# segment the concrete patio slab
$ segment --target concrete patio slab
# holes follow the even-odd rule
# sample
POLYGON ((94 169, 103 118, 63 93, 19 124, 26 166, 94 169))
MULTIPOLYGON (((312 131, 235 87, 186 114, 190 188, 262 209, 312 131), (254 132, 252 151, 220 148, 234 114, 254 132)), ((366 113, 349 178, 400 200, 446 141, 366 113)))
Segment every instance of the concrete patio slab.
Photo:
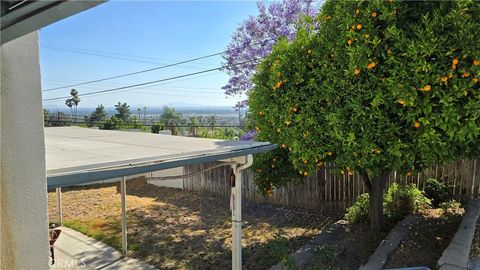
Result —
POLYGON ((63 231, 55 244, 55 264, 50 268, 52 269, 73 270, 71 269, 92 270, 94 269, 99 270, 119 269, 121 270, 140 269, 155 270, 156 268, 141 261, 135 259, 122 256, 120 252, 109 246, 74 230, 64 227, 59 228, 63 231))

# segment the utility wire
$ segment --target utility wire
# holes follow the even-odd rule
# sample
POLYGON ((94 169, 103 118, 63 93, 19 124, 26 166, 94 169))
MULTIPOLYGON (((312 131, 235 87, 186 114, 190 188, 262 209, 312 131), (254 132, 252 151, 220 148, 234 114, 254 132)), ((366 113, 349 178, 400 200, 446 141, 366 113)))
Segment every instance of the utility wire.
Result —
MULTIPOLYGON (((150 90, 150 87, 152 87, 168 85, 184 81, 209 76, 214 75, 216 74, 208 73, 206 74, 200 75, 177 80, 169 81, 162 83, 158 84, 154 84, 146 86, 142 88, 138 88, 138 90, 144 89, 145 90, 150 90)), ((85 97, 86 98, 94 97, 96 96, 110 94, 110 93, 106 92, 108 93, 101 93, 95 94, 85 97)), ((116 93, 129 91, 132 89, 123 89, 125 90, 121 90, 114 92, 116 93)))
MULTIPOLYGON (((125 54, 112 52, 98 51, 100 50, 85 49, 77 48, 48 44, 44 44, 40 47, 56 50, 62 50, 66 52, 70 52, 75 53, 79 52, 87 55, 104 57, 108 58, 113 57, 123 58, 119 60, 138 61, 136 60, 145 61, 150 61, 149 63, 158 65, 163 64, 167 64, 175 61, 171 59, 162 58, 147 56, 142 56, 129 54, 125 54)), ((212 65, 205 63, 197 63, 203 65, 212 65)))
MULTIPOLYGON (((137 84, 120 87, 91 92, 79 95, 81 97, 102 93, 104 93, 117 91, 141 86, 148 85, 160 82, 168 81, 177 79, 196 75, 210 72, 220 70, 224 67, 222 66, 220 67, 214 68, 196 72, 187 74, 180 75, 163 79, 151 81, 146 82, 137 84)), ((49 101, 60 100, 65 99, 71 97, 69 96, 61 96, 63 97, 58 97, 45 99, 42 101, 49 101)), ((239 65, 254 61, 259 59, 253 59, 255 60, 246 61, 235 64, 235 65, 239 65)))
POLYGON ((262 41, 239 47, 234 48, 220 52, 215 53, 199 57, 178 62, 157 67, 130 73, 109 77, 104 78, 80 83, 72 84, 59 87, 51 88, 43 90, 43 92, 51 91, 66 88, 78 86, 92 83, 104 81, 118 78, 130 76, 162 69, 179 65, 200 60, 203 59, 208 58, 226 53, 232 51, 244 48, 251 46, 258 45, 269 41, 276 40, 273 38, 262 41))
POLYGON ((50 49, 67 52, 85 55, 100 57, 114 59, 126 61, 129 61, 143 63, 158 65, 164 63, 150 61, 137 59, 131 59, 129 58, 116 56, 108 55, 97 53, 83 51, 71 49, 56 47, 45 45, 44 45, 40 47, 50 49))
POLYGON ((219 54, 217 52, 216 54, 212 54, 183 61, 157 67, 130 73, 119 75, 101 79, 74 84, 58 87, 43 90, 43 92, 46 92, 61 89, 88 84, 104 81, 118 78, 130 76, 148 72, 175 66, 195 61, 202 59, 208 58, 219 54))

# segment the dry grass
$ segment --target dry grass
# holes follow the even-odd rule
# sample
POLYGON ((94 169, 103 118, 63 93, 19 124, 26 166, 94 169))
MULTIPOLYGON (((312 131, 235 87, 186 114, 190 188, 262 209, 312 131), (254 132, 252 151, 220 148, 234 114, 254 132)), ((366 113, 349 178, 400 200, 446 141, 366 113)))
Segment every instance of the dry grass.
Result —
MULTIPOLYGON (((127 209, 128 213, 129 255, 143 260, 161 269, 231 269, 231 229, 229 199, 212 195, 153 186, 148 184, 142 179, 127 181, 127 209)), ((243 208, 243 258, 245 269, 265 269, 278 262, 279 258, 273 253, 276 244, 274 240, 275 234, 279 232, 288 240, 289 252, 293 251, 320 232, 321 228, 337 220, 331 217, 294 209, 287 209, 270 205, 245 202, 243 208)), ((98 185, 91 187, 85 187, 63 190, 64 224, 118 248, 120 247, 120 224, 121 206, 119 188, 115 185, 98 185)), ((55 221, 55 193, 49 193, 50 219, 55 221)))

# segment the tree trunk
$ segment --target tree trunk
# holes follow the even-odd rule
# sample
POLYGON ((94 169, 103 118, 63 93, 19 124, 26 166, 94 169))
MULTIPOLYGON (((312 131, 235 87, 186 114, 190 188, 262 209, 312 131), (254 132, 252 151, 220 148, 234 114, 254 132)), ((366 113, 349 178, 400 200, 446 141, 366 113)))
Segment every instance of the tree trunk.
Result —
POLYGON ((378 176, 374 176, 370 177, 367 172, 363 170, 358 170, 361 176, 369 194, 369 212, 370 226, 372 230, 377 231, 383 231, 385 228, 385 221, 383 209, 383 193, 386 177, 387 179, 388 174, 383 172, 378 176))
POLYGON ((383 231, 385 228, 385 221, 383 209, 383 193, 386 174, 382 173, 381 175, 377 176, 371 177, 370 181, 371 185, 371 189, 369 192, 370 201, 369 199, 370 205, 369 209, 370 211, 370 226, 372 230, 377 231, 383 231))

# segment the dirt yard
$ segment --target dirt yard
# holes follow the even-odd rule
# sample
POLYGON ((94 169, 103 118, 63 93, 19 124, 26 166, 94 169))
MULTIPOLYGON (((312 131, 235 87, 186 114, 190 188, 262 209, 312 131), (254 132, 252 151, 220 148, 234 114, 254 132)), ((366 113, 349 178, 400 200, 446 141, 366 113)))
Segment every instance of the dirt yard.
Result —
POLYGON ((441 256, 443 252, 449 244, 451 239, 456 232, 461 221, 462 216, 464 212, 463 208, 456 209, 451 209, 445 214, 442 209, 428 209, 419 215, 419 219, 408 236, 396 251, 392 254, 390 259, 385 266, 387 268, 402 267, 425 266, 436 270, 438 260, 441 256))
POLYGON ((361 265, 365 264, 378 245, 388 234, 388 232, 374 232, 370 230, 369 224, 364 223, 347 224, 346 221, 338 235, 336 240, 326 246, 316 247, 315 252, 315 256, 309 264, 307 269, 311 270, 340 269, 357 270, 361 265))
POLYGON ((476 229, 474 237, 472 244, 470 255, 470 258, 475 259, 479 257, 480 257, 480 220, 478 220, 476 225, 476 229))
MULTIPOLYGON (((164 188, 147 184, 144 179, 127 181, 127 217, 129 241, 129 255, 147 262, 161 269, 231 269, 231 228, 229 204, 229 198, 215 196, 211 194, 182 191, 178 189, 164 188)), ((304 210, 285 208, 273 205, 244 202, 243 207, 243 247, 243 261, 245 269, 266 269, 280 261, 278 251, 287 249, 290 254, 320 232, 321 229, 336 221, 339 217, 322 215, 304 210), (288 238, 287 247, 278 247, 285 244, 285 241, 278 241, 280 235, 282 239, 288 238)), ((119 186, 112 184, 63 189, 63 202, 64 224, 75 229, 118 248, 121 246, 120 225, 121 216, 119 186)), ((51 223, 56 221, 56 197, 54 192, 49 194, 49 210, 51 223)))

